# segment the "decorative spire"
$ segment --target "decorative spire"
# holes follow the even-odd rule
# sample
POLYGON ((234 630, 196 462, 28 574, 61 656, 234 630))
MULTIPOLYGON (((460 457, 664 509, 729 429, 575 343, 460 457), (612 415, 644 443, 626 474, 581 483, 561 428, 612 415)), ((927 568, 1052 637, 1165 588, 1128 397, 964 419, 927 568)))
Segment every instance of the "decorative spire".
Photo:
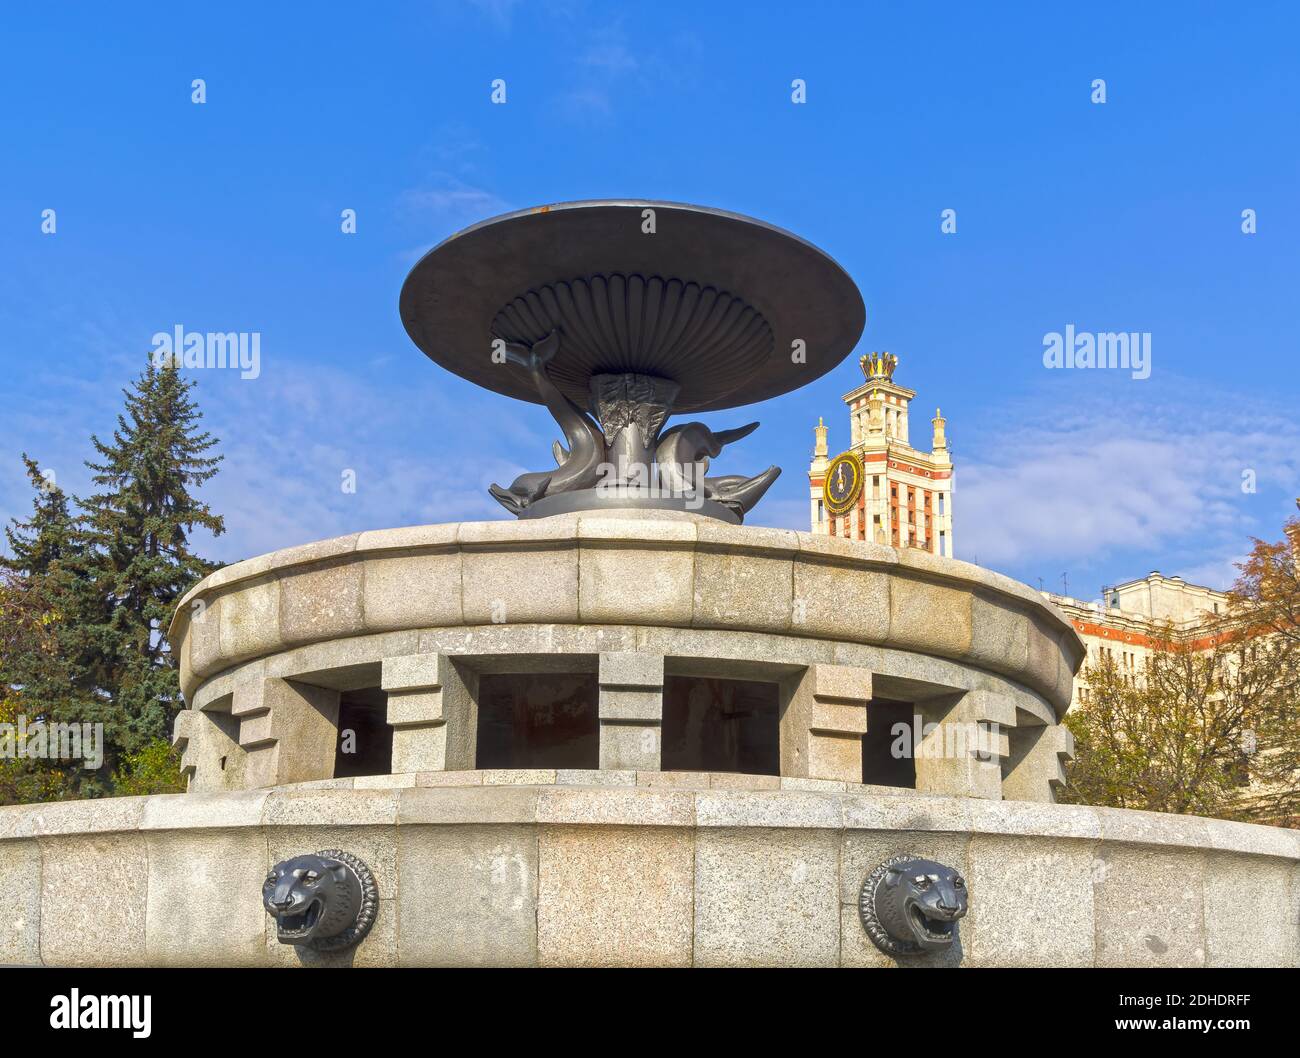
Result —
POLYGON ((876 353, 872 352, 860 358, 860 366, 866 378, 870 381, 882 380, 887 382, 892 380, 893 373, 898 363, 898 356, 886 352, 876 353))
POLYGON ((943 451, 947 448, 945 428, 946 426, 946 420, 942 416, 940 408, 936 408, 936 416, 932 418, 933 434, 932 449, 935 451, 943 451))
POLYGON ((828 429, 825 425, 823 419, 819 415, 819 421, 817 427, 815 427, 815 435, 816 439, 814 453, 814 458, 825 458, 828 454, 827 437, 828 429))

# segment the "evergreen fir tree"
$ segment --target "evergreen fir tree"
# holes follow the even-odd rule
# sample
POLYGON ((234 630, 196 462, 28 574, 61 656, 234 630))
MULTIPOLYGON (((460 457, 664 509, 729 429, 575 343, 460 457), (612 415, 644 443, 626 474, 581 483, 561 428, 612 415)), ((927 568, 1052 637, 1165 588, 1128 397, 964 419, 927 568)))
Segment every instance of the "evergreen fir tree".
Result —
POLYGON ((196 581, 217 567, 192 552, 189 539, 196 527, 218 535, 224 531, 223 520, 195 497, 192 491, 213 476, 222 457, 206 455, 218 442, 198 425, 202 416, 189 396, 194 382, 182 378, 174 362, 159 366, 150 360, 144 372, 124 394, 127 403, 110 443, 91 437, 100 461, 87 463, 99 492, 80 502, 81 576, 86 598, 79 617, 83 656, 95 659, 93 679, 103 693, 107 770, 121 754, 137 753, 155 739, 169 738, 172 721, 181 704, 177 674, 164 635, 177 601, 196 581))
POLYGON ((43 475, 38 463, 23 452, 22 459, 29 479, 36 494, 32 518, 25 522, 14 519, 4 532, 12 555, 8 558, 0 557, 0 566, 25 577, 41 577, 50 572, 52 566, 74 554, 75 525, 65 493, 43 475))

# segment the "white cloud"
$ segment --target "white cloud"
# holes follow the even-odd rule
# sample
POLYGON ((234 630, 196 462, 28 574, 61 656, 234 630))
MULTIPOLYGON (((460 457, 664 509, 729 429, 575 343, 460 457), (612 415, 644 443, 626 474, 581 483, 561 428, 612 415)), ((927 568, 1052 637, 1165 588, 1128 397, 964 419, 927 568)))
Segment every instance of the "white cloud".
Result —
MULTIPOLYGON (((1160 406, 1138 396, 1078 407, 1066 417, 1039 415, 995 433, 987 430, 970 444, 970 459, 956 455, 955 536, 961 554, 993 567, 1022 566, 1027 562, 1086 556, 1090 562, 1133 550, 1201 556, 1190 572, 1165 568, 1166 573, 1222 580, 1251 532, 1273 533, 1269 503, 1260 496, 1242 493, 1242 470, 1254 469, 1260 489, 1294 489, 1300 478, 1300 426, 1261 399, 1226 393, 1220 388, 1211 404, 1196 389, 1160 406)), ((999 418, 1006 422, 1008 409, 999 409, 999 418)))
POLYGON ((480 219, 507 211, 508 207, 504 200, 484 188, 468 185, 456 178, 441 174, 434 174, 435 186, 403 191, 398 204, 408 213, 421 214, 439 219, 480 219))

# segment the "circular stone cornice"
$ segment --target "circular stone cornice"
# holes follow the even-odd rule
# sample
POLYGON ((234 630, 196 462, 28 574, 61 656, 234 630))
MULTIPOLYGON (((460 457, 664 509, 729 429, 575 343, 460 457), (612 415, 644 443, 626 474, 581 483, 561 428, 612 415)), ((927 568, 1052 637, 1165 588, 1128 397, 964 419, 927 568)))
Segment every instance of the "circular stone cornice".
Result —
POLYGON ((204 681, 243 662, 311 644, 408 629, 510 625, 648 625, 770 634, 879 646, 955 661, 1007 677, 1042 696, 1063 715, 1085 647, 1069 621, 1031 588, 980 567, 915 551, 791 531, 727 525, 689 514, 611 512, 567 515, 521 522, 472 522, 372 531, 275 552, 223 568, 196 585, 179 603, 168 638, 180 661, 182 689, 188 696, 204 681), (642 586, 635 593, 626 589, 630 577, 642 586))

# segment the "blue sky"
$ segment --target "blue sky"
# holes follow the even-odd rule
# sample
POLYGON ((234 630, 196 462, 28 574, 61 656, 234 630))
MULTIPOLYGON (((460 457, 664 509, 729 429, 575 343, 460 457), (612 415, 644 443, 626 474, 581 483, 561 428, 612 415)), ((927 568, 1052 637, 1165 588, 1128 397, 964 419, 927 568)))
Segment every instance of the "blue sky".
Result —
MULTIPOLYGON (((230 529, 206 551, 227 560, 362 528, 504 516, 484 487, 546 464, 554 428, 543 410, 508 403, 438 370, 411 345, 396 314, 399 285, 418 255, 457 229, 498 212, 561 200, 627 196, 694 202, 750 214, 799 233, 835 256, 861 286, 869 316, 859 353, 886 348, 902 358, 897 379, 916 390, 920 424, 941 404, 955 456, 956 553, 1024 580, 1083 597, 1152 569, 1222 585, 1253 535, 1276 538, 1300 491, 1296 306, 1300 289, 1300 70, 1294 5, 1026 5, 589 3, 488 0, 279 10, 268 4, 100 8, 46 4, 0 14, 0 518, 28 511, 19 451, 39 457, 73 493, 85 489, 89 432, 110 433, 122 386, 143 367, 154 332, 173 329, 261 332, 261 377, 198 371, 198 397, 227 462, 205 493, 230 529), (1152 333, 1152 375, 1043 368, 1043 336, 1065 328, 1152 333), (358 234, 340 233, 340 210, 357 210, 358 234), (957 210, 957 234, 940 233, 941 210, 957 210), (492 79, 507 81, 507 104, 490 103, 492 79), (790 103, 792 79, 807 81, 807 104, 790 103), (1242 209, 1257 211, 1258 233, 1242 234, 1242 209), (1106 104, 1089 101, 1093 79, 1106 79, 1106 104), (56 209, 57 233, 41 234, 43 209, 56 209), (191 103, 192 79, 206 80, 207 103, 191 103), (342 491, 344 471, 356 471, 356 493, 342 491)), ((815 384, 761 406, 708 417, 716 427, 761 418, 764 427, 725 456, 727 473, 780 464, 786 471, 750 521, 807 529, 807 464, 818 414, 828 420, 833 450, 848 444, 842 395, 860 380, 855 356, 815 384)))

